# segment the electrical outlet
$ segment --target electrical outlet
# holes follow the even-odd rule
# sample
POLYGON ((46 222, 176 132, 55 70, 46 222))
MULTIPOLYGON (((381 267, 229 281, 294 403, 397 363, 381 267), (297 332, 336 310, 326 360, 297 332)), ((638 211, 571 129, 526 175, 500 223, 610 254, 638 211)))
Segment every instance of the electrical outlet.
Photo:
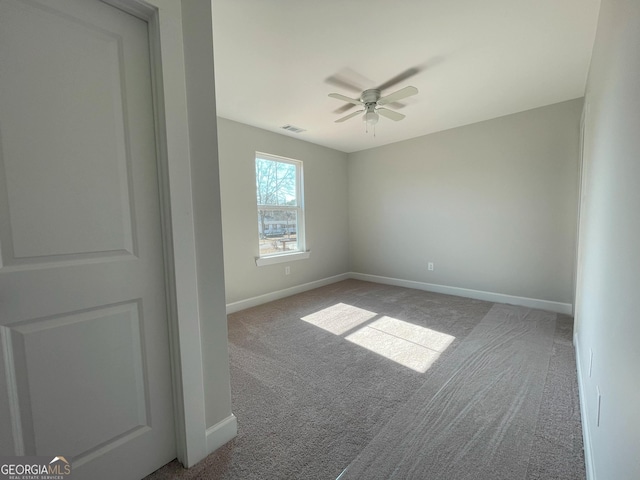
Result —
POLYGON ((430 271, 434 271, 434 263, 432 262, 428 262, 428 270, 430 271))
POLYGON ((285 275, 289 275, 290 273, 290 268, 289 266, 285 266, 285 275))

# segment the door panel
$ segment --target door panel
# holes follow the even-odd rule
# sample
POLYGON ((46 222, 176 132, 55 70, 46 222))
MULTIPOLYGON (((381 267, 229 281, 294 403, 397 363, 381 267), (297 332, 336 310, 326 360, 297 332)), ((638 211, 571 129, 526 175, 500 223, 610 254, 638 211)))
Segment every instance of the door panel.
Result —
POLYGON ((122 86, 124 67, 120 45, 122 37, 101 31, 98 27, 45 11, 9 8, 5 35, 13 39, 6 52, 11 70, 3 78, 3 89, 12 93, 3 98, 3 108, 19 113, 2 126, 3 148, 2 164, 4 181, 1 186, 9 208, 5 209, 3 222, 8 228, 3 232, 8 249, 3 255, 5 265, 35 261, 61 260, 64 255, 132 250, 130 204, 127 172, 132 158, 127 153, 125 138, 122 86), (40 195, 36 200, 24 184, 37 187, 40 195), (19 42, 19 48, 11 48, 13 42, 19 42), (90 195, 84 195, 88 186, 92 190, 90 195), (24 111, 30 105, 34 111, 24 111))
POLYGON ((72 460, 75 478, 140 478, 175 457, 175 447, 168 337, 147 25, 141 20, 98 1, 76 0, 37 1, 0 0, 0 316, 1 354, 0 421, 11 433, 0 436, 0 455, 60 455, 72 460))
POLYGON ((124 435, 138 434, 140 430, 149 428, 150 421, 147 405, 148 399, 144 379, 139 308, 139 302, 129 302, 123 304, 110 306, 22 323, 11 329, 10 344, 15 372, 29 372, 21 376, 16 388, 19 403, 26 407, 20 412, 23 418, 31 419, 31 429, 23 432, 24 442, 38 452, 64 451, 74 458, 82 455, 89 447, 96 448, 124 435), (50 351, 56 351, 55 363, 50 360, 50 351), (70 431, 73 435, 59 436, 62 431, 70 431), (68 394, 83 391, 83 397, 68 394), (83 366, 77 367, 78 358, 83 366), (112 373, 104 376, 106 370, 112 373))

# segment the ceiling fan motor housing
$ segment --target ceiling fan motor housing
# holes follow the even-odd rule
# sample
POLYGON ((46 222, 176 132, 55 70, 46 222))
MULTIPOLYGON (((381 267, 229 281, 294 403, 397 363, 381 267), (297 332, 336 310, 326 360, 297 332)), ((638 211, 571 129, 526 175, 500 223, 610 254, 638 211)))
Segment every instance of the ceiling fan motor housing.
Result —
POLYGON ((382 92, 378 89, 368 89, 363 92, 361 97, 360 100, 366 105, 370 104, 371 103, 375 104, 379 99, 382 92))

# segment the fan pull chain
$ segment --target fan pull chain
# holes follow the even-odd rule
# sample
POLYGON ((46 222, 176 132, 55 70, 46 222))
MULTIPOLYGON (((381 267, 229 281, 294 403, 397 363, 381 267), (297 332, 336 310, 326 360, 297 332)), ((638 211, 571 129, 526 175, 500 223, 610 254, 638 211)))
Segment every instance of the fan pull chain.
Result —
MULTIPOLYGON (((376 127, 374 123, 373 128, 373 136, 375 139, 376 135, 376 127)), ((369 124, 366 122, 362 122, 365 123, 365 133, 368 133, 368 128, 369 124)))

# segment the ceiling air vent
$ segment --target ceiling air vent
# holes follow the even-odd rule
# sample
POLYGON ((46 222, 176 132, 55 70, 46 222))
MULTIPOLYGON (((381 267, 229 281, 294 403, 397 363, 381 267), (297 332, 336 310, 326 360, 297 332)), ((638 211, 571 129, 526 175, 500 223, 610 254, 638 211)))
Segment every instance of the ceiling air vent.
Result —
POLYGON ((284 125, 280 128, 296 133, 301 133, 307 130, 288 124, 285 125, 284 125))

